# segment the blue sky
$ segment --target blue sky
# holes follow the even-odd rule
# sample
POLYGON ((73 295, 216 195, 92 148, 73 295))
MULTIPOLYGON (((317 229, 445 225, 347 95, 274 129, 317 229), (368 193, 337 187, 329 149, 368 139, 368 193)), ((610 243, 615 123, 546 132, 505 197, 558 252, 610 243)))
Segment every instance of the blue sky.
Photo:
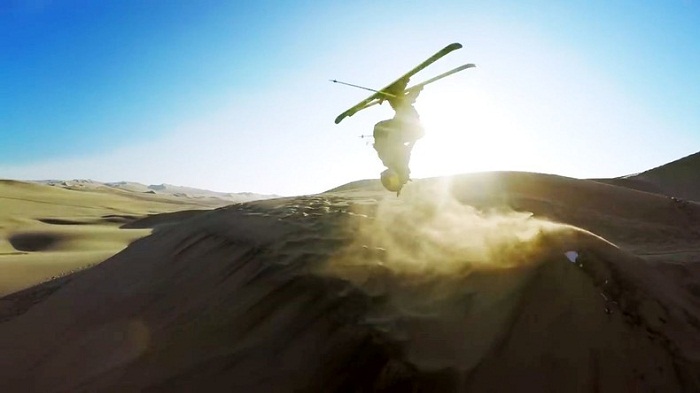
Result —
POLYGON ((417 102, 428 133, 415 149, 411 168, 417 177, 487 170, 525 170, 579 177, 612 177, 644 170, 700 150, 700 3, 696 1, 598 2, 418 2, 402 1, 314 2, 142 1, 20 0, 0 7, 0 177, 22 179, 69 178, 175 184, 225 191, 248 191, 293 194, 318 192, 356 179, 376 177, 382 168, 372 148, 357 136, 370 133, 373 124, 392 115, 386 105, 363 111, 335 126, 334 117, 366 96, 365 92, 327 82, 333 78, 379 88, 448 43, 460 42, 465 46, 415 77, 416 82, 466 62, 478 66, 426 88, 417 102))

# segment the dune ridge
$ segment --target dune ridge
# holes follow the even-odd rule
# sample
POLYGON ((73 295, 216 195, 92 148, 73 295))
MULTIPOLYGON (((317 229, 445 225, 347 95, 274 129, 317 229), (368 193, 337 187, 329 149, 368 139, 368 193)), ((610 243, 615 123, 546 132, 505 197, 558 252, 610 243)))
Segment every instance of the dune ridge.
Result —
POLYGON ((20 299, 3 299, 5 313, 0 330, 0 387, 4 390, 62 391, 71 390, 106 391, 233 391, 511 391, 515 385, 555 391, 694 391, 700 388, 700 302, 691 284, 697 284, 700 271, 694 267, 700 253, 692 250, 700 225, 691 218, 700 211, 694 204, 681 211, 665 197, 589 181, 537 174, 497 173, 413 182, 400 199, 360 188, 302 197, 267 200, 235 205, 201 213, 135 242, 123 252, 65 282, 57 290, 48 283, 24 294, 36 300, 30 307, 10 307, 20 299), (45 335, 40 327, 50 324, 55 334, 45 335), (577 251, 573 263, 565 252, 577 251), (684 268, 681 282, 676 267, 684 268))
POLYGON ((599 181, 624 187, 666 195, 670 197, 694 201, 700 201, 700 152, 698 152, 665 164, 639 173, 611 179, 596 179, 599 181))

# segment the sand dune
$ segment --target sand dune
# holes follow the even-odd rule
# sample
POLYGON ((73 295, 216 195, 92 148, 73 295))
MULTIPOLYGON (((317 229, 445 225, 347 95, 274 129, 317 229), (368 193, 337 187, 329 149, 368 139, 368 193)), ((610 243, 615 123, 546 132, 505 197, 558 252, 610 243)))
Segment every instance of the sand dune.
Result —
MULTIPOLYGON (((691 202, 680 207, 667 197, 586 180, 525 173, 488 173, 412 182, 400 198, 374 190, 375 183, 358 183, 319 195, 251 202, 192 215, 169 216, 152 236, 138 240, 116 256, 88 270, 11 295, 0 302, 0 387, 4 391, 392 391, 436 391, 696 391, 700 390, 700 205, 691 202)), ((22 239, 32 247, 61 247, 67 239, 22 239)), ((143 227, 162 223, 154 218, 143 227)))
POLYGON ((662 194, 672 197, 696 201, 700 201, 700 152, 699 152, 683 158, 643 172, 638 174, 611 179, 597 179, 600 181, 624 187, 650 192, 662 194))
POLYGON ((146 195, 106 189, 95 182, 83 182, 81 188, 66 182, 66 186, 52 186, 16 181, 0 180, 0 272, 0 295, 5 295, 41 282, 55 276, 64 274, 102 261, 120 251, 133 241, 149 234, 154 226, 141 226, 137 229, 126 229, 127 224, 154 214, 192 209, 210 209, 231 203, 223 200, 203 200, 199 198, 179 198, 168 195, 146 195))

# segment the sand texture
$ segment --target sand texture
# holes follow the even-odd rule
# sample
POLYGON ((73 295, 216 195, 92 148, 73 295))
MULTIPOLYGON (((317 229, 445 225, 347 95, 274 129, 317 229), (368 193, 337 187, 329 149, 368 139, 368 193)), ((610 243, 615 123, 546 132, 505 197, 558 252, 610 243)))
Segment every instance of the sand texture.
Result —
POLYGON ((133 241, 149 234, 157 222, 166 219, 162 217, 156 219, 149 216, 161 213, 178 211, 178 217, 229 204, 229 200, 206 198, 177 197, 165 194, 146 194, 105 187, 100 183, 85 181, 59 182, 52 186, 41 184, 4 180, 0 180, 0 273, 0 296, 14 292, 54 277, 101 262, 120 251, 133 241), (145 224, 137 220, 148 216, 145 224))
POLYGON ((0 391, 65 392, 82 391, 151 392, 229 391, 268 392, 497 392, 528 391, 555 392, 700 391, 700 205, 691 202, 680 206, 665 196, 595 182, 548 175, 505 172, 422 180, 409 184, 400 198, 377 190, 376 182, 357 182, 324 194, 237 204, 186 217, 162 219, 168 224, 97 266, 5 297, 0 304, 0 391))

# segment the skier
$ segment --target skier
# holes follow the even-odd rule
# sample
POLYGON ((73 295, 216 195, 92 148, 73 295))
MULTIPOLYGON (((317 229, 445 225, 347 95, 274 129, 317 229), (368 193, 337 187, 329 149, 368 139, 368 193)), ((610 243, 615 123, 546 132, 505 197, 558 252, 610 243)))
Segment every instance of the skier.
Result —
POLYGON ((390 191, 399 193, 403 186, 410 178, 409 163, 412 149, 416 141, 424 136, 424 131, 418 113, 414 107, 415 101, 422 89, 416 89, 405 92, 408 79, 398 84, 393 91, 386 99, 390 104, 395 113, 394 118, 378 122, 374 127, 373 135, 374 139, 374 147, 383 164, 387 169, 381 173, 381 181, 385 188, 390 191))
POLYGON ((476 66, 470 63, 462 65, 409 88, 407 86, 410 78, 414 75, 448 54, 463 47, 458 43, 451 43, 382 89, 378 90, 335 80, 330 81, 362 89, 374 91, 373 94, 337 116, 335 120, 336 124, 360 111, 388 100, 395 113, 394 118, 379 122, 375 125, 373 134, 375 141, 373 146, 382 162, 387 169, 381 173, 381 181, 386 189, 399 194, 402 188, 410 179, 409 163, 412 149, 416 141, 424 136, 424 131, 421 125, 419 116, 414 106, 415 101, 424 86, 466 69, 476 66))

